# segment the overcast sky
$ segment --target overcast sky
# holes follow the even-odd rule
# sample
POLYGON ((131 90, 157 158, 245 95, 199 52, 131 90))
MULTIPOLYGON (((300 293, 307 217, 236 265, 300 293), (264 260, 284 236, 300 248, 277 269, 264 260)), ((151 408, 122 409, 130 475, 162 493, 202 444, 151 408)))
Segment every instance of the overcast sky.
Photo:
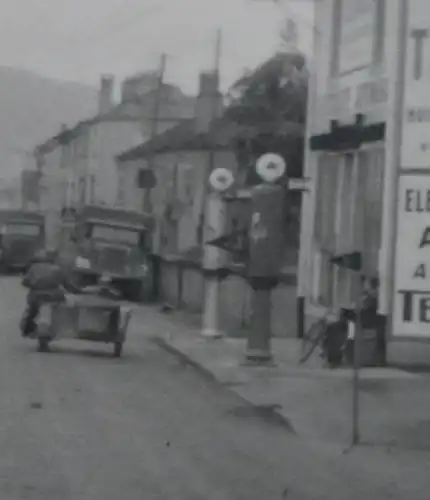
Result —
POLYGON ((266 0, 18 0, 0 0, 1 14, 0 49, 0 65, 19 67, 34 70, 42 74, 64 80, 78 81, 97 85, 100 73, 112 73, 120 78, 140 70, 155 68, 161 52, 168 53, 166 78, 179 84, 185 91, 195 91, 198 71, 210 67, 214 59, 215 32, 217 27, 222 28, 223 38, 221 66, 223 87, 232 82, 242 71, 244 67, 254 67, 277 49, 280 22, 288 16, 293 17, 299 24, 301 49, 310 54, 312 43, 312 2, 284 1, 283 7, 266 0))

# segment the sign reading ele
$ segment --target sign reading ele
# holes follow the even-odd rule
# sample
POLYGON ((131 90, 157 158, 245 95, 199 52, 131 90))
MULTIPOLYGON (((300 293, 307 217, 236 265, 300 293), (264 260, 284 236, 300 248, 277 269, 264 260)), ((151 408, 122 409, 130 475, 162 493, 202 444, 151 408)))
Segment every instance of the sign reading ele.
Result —
POLYGON ((400 177, 399 182, 398 224, 397 232, 394 301, 393 326, 393 335, 401 337, 430 337, 430 175, 405 175, 400 177))

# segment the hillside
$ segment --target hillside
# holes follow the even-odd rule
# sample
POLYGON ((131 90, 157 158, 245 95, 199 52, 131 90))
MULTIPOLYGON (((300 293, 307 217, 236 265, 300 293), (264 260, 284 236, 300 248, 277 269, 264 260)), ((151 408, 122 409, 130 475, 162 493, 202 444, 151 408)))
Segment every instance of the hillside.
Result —
POLYGON ((38 143, 48 138, 59 130, 62 123, 71 125, 83 118, 90 116, 95 112, 97 104, 97 89, 84 85, 53 80, 25 70, 4 67, 0 67, 0 152, 1 156, 0 171, 0 177, 13 176, 14 172, 25 159, 22 155, 17 154, 13 149, 28 150, 38 143))

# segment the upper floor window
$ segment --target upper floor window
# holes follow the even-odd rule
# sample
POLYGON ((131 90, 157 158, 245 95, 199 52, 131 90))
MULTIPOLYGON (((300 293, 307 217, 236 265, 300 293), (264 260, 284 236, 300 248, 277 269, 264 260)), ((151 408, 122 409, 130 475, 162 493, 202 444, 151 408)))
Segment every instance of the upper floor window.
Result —
POLYGON ((332 77, 353 72, 362 69, 380 67, 384 59, 385 41, 385 32, 386 0, 333 0, 332 23, 330 73, 332 77))

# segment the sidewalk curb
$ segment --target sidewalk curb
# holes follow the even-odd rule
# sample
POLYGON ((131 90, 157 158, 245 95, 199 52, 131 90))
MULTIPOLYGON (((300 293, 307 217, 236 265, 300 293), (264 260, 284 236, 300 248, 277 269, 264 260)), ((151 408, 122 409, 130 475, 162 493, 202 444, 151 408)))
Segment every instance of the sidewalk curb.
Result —
POLYGON ((251 406, 259 417, 266 420, 281 426, 288 432, 296 436, 298 435, 292 423, 279 409, 278 405, 258 405, 241 394, 232 387, 232 385, 220 382, 213 372, 205 367, 200 363, 196 361, 190 356, 170 344, 164 339, 158 336, 153 336, 149 340, 161 349, 171 354, 187 365, 193 368, 207 380, 233 393, 245 403, 251 406))
POLYGON ((171 345, 162 338, 157 336, 150 337, 151 342, 155 344, 160 348, 180 359, 183 363, 193 368, 206 378, 208 381, 215 382, 221 385, 215 376, 210 370, 206 368, 200 363, 196 361, 186 354, 171 345))

